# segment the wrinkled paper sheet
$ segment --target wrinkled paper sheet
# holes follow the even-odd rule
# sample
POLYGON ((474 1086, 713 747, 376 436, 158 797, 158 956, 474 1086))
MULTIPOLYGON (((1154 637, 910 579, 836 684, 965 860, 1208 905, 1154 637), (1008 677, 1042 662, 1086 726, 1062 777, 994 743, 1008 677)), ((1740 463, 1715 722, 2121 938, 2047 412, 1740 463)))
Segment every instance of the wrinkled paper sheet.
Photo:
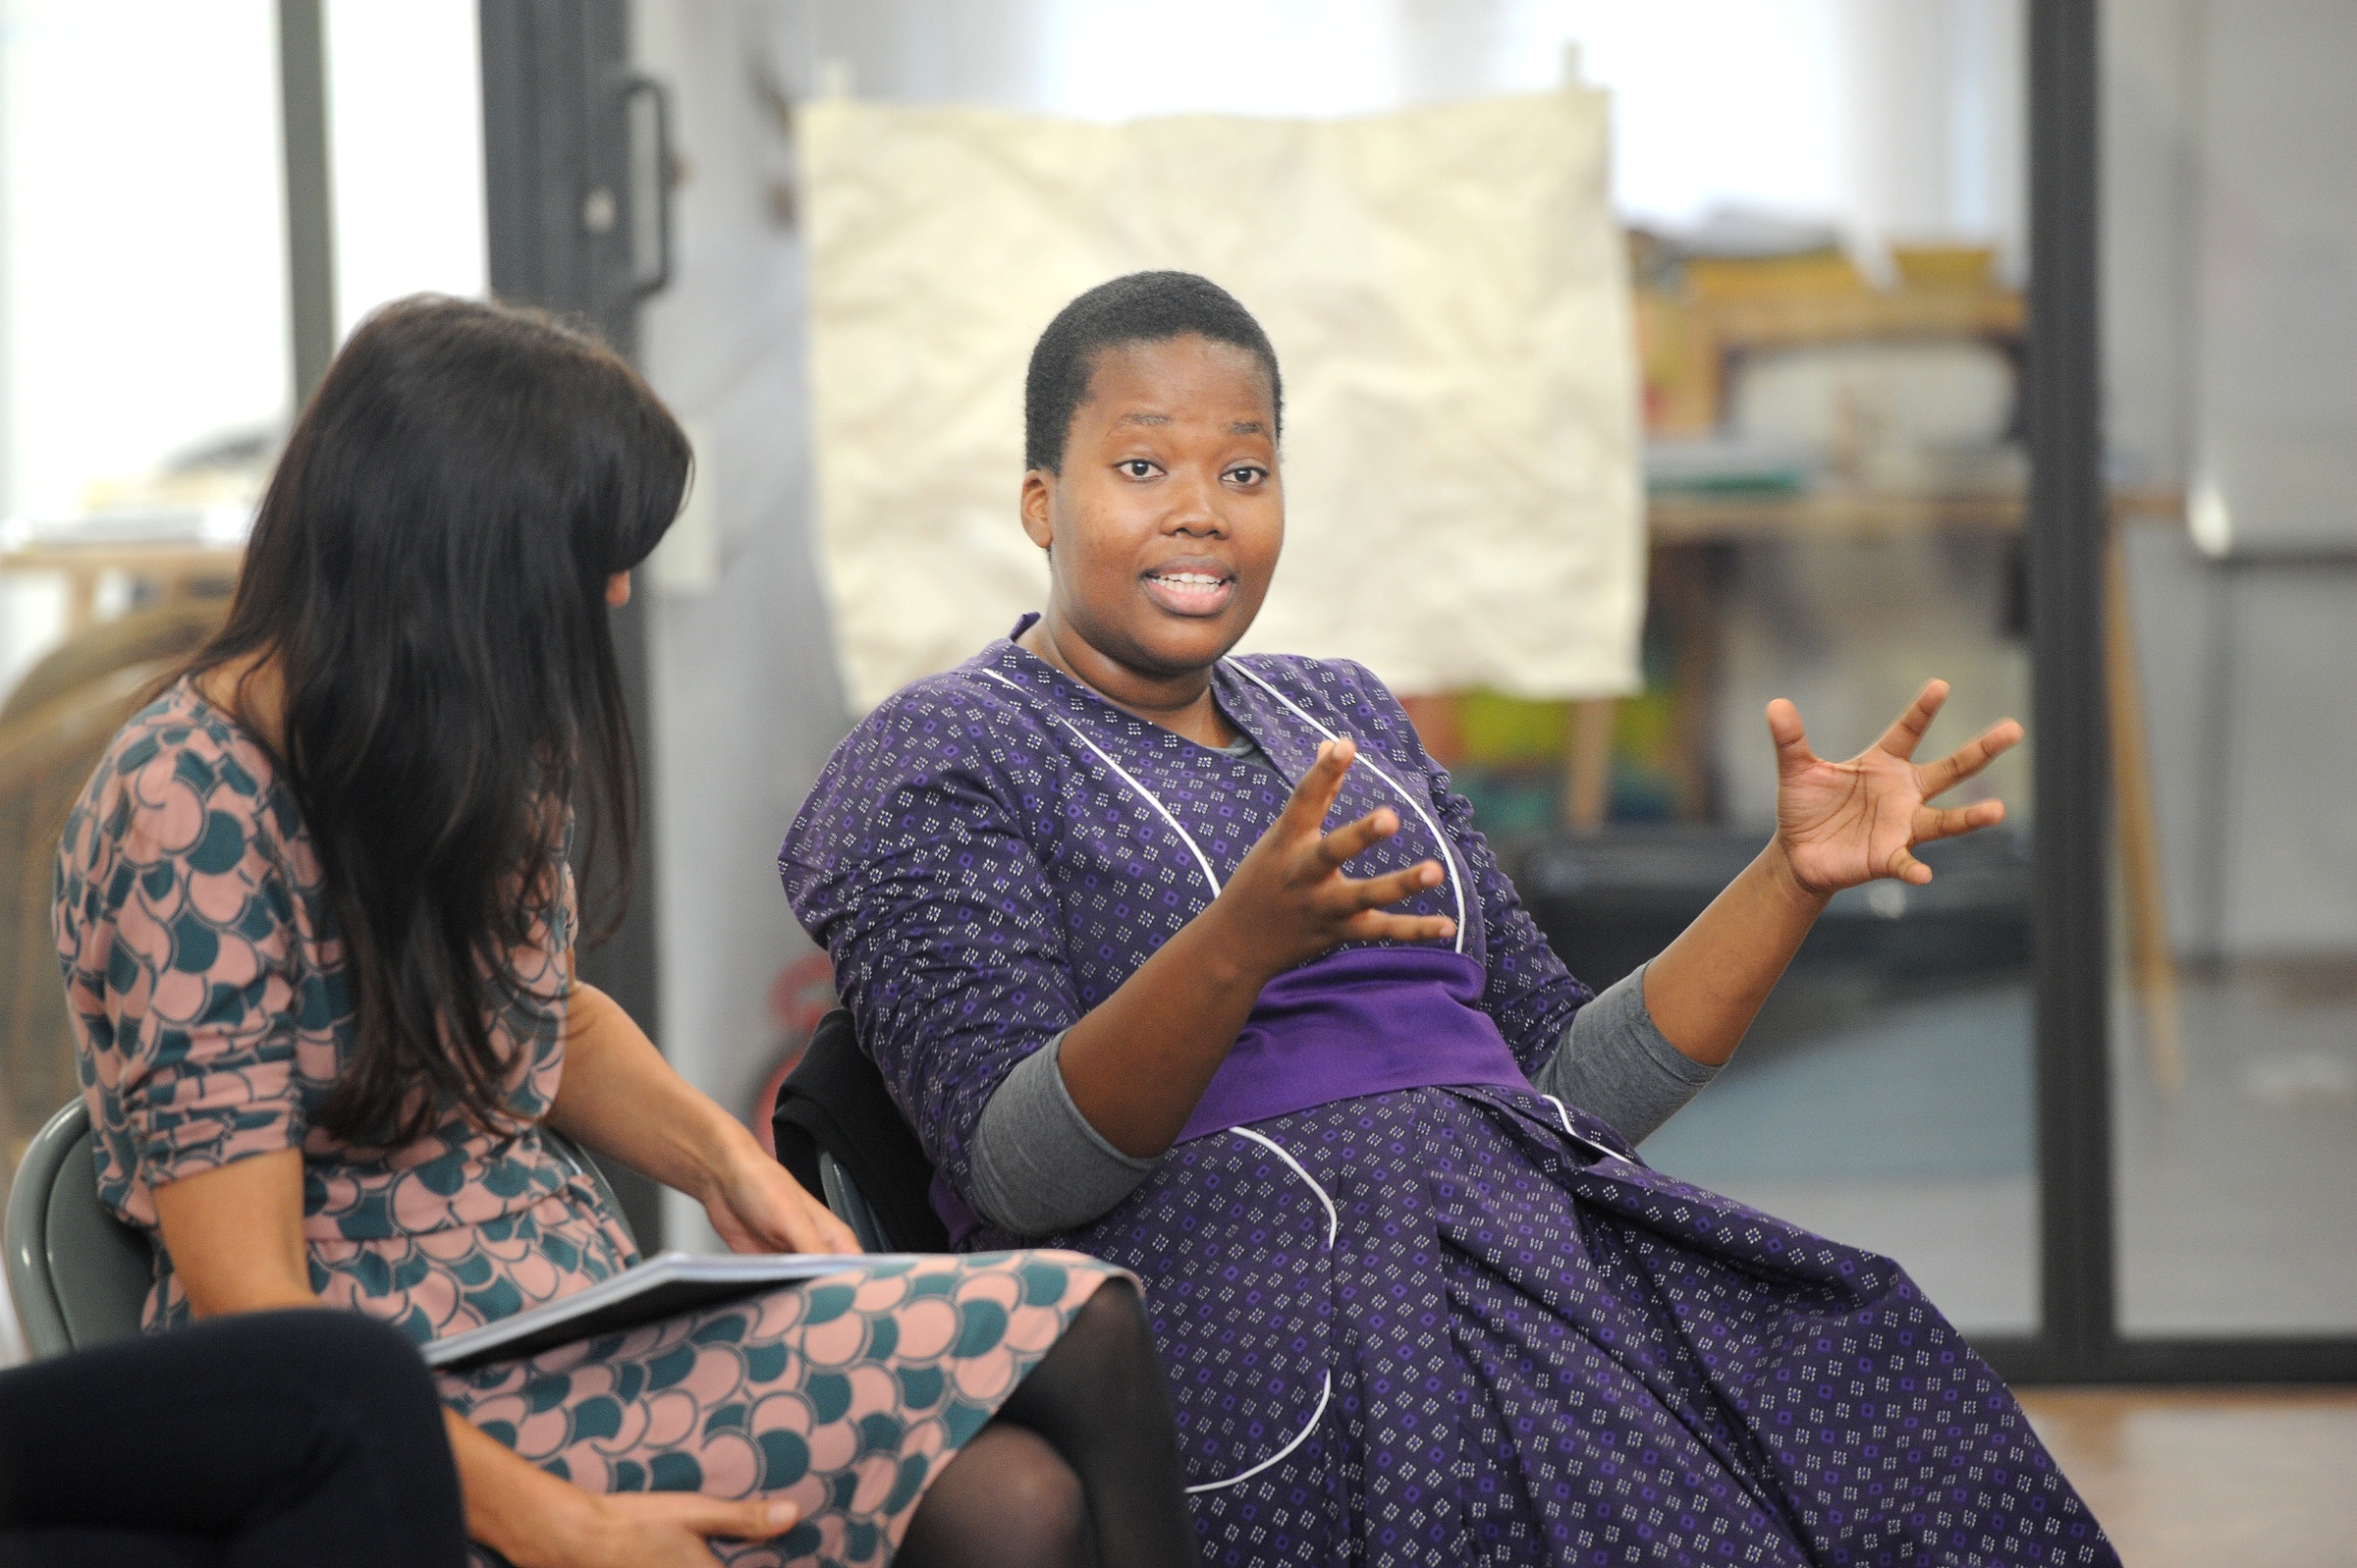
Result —
POLYGON ((1607 695, 1637 687, 1644 556, 1635 357, 1622 245, 1608 205, 1606 100, 1576 89, 1331 122, 1186 116, 1105 126, 983 111, 835 101, 809 105, 800 123, 811 286, 820 552, 850 702, 862 713, 905 682, 959 663, 1045 600, 1046 565, 1017 522, 1023 372, 1036 335, 1070 297, 1109 277, 1149 267, 1195 270, 1233 292, 1269 330, 1285 376, 1286 551, 1264 612, 1241 647, 1360 660, 1402 693, 1488 687, 1543 699, 1607 695))

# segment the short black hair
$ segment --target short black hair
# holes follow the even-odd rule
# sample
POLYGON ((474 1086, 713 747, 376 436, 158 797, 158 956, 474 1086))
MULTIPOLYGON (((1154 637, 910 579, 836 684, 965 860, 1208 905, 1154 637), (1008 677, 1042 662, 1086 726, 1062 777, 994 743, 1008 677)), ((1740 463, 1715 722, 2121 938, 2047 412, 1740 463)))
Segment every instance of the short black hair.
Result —
POLYGON ((1130 273, 1090 289, 1068 303, 1043 331, 1030 356, 1025 385, 1025 467, 1060 472, 1071 418, 1088 395, 1096 357, 1102 351, 1134 343, 1162 342, 1192 334, 1254 354, 1268 375, 1278 436, 1282 431, 1283 393, 1276 353, 1263 328, 1239 300, 1212 281, 1191 273, 1165 270, 1130 273))

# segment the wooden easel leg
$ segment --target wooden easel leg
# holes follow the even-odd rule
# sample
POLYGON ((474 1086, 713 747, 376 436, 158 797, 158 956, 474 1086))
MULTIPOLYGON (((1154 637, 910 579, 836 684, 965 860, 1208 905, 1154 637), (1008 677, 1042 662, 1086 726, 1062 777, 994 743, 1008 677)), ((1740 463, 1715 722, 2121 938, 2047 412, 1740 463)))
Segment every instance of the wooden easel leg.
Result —
POLYGON ((1603 828, 1609 811, 1611 753, 1617 700, 1608 697, 1576 701, 1572 704, 1564 803, 1565 824, 1575 833, 1591 833, 1603 828))
POLYGON ((2111 525, 2106 555, 2106 657, 2111 755, 2132 970, 2139 1000, 2148 1064, 2162 1093, 2173 1097, 2183 1088, 2184 1068, 2177 963, 2169 931, 2147 745, 2146 728, 2123 549, 2117 524, 2111 525))

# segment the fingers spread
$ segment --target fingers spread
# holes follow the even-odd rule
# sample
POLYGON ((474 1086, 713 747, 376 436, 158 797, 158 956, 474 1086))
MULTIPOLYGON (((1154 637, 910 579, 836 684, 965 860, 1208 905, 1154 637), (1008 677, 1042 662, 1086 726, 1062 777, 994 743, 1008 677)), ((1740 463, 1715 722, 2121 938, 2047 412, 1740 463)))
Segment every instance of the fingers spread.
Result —
POLYGON ((1290 795, 1281 820, 1295 833, 1315 833, 1321 827, 1355 757, 1355 744, 1346 737, 1320 743, 1316 760, 1290 795))
POLYGON ((1400 826, 1398 814, 1389 808, 1381 808, 1326 837, 1319 842, 1319 854, 1332 866, 1339 867, 1376 843, 1395 835, 1400 826))
POLYGON ((1345 889, 1352 902, 1360 909, 1374 909, 1396 903, 1440 884, 1443 879, 1442 869, 1436 861, 1426 860, 1403 870, 1360 881, 1345 879, 1345 889))
POLYGON ((1818 760, 1808 743, 1801 718, 1795 705, 1787 699, 1778 698, 1767 704, 1766 719, 1778 755, 1781 772, 1818 760))
POLYGON ((1389 940, 1405 942, 1448 941, 1454 937, 1456 928, 1453 919, 1438 916, 1424 917, 1397 915, 1371 908, 1354 916, 1343 926, 1347 941, 1389 940))
POLYGON ((2022 726, 2009 719, 2002 721, 1951 755, 1920 769, 1922 790, 1926 797, 1935 796, 1982 772, 1991 762, 2020 742, 2024 736, 2022 726))
POLYGON ((1893 855, 1886 872, 1890 876, 1912 886, 1925 886, 1933 880, 1933 873, 1929 867, 1903 849, 1893 855))
POLYGON ((1927 682, 1915 700, 1886 731, 1877 743, 1879 748, 1899 758, 1910 758, 1946 699, 1949 689, 1946 680, 1934 679, 1927 682))
POLYGON ((1958 836, 1994 825, 2004 818, 2004 807, 2001 801, 1989 800, 1962 807, 1946 809, 1918 807, 1911 826, 1912 839, 1918 843, 1958 836))

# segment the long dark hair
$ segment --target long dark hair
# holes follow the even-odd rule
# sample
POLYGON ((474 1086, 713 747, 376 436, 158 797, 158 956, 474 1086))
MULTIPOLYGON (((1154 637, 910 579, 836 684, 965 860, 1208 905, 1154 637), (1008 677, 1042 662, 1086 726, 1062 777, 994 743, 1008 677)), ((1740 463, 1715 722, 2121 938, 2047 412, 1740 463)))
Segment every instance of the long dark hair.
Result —
POLYGON ((286 711, 277 760, 316 851, 345 954, 356 1029, 356 1048, 315 1121, 344 1139, 376 1148, 410 1143, 455 1111, 480 1126, 494 1123, 514 1064, 494 1042, 489 1018, 526 992, 513 957, 557 899, 566 845, 553 827, 573 804, 590 856, 611 845, 616 889, 628 889, 639 792, 605 596, 610 577, 642 562, 678 514, 691 456, 680 427, 634 370, 588 335, 535 311, 421 295, 381 308, 352 334, 296 425, 262 501, 226 626, 190 666, 193 674, 267 655, 283 669, 286 711))

